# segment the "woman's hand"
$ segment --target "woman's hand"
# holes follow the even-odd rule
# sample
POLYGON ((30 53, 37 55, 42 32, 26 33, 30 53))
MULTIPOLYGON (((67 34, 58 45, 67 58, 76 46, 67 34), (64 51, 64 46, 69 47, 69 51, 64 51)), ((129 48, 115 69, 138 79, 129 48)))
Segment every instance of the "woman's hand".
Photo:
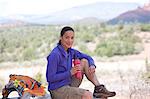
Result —
POLYGON ((81 66, 76 66, 72 67, 70 71, 71 73, 71 75, 73 75, 77 73, 77 71, 81 71, 81 66))
POLYGON ((89 67, 89 73, 92 74, 95 72, 95 65, 94 67, 93 65, 89 67))

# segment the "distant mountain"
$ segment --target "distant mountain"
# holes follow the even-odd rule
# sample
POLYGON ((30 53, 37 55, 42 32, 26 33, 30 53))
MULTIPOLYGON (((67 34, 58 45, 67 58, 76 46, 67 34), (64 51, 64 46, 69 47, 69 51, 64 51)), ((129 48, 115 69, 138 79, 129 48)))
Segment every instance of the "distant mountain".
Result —
POLYGON ((39 17, 34 20, 26 20, 34 23, 49 24, 61 24, 74 22, 85 18, 94 17, 101 20, 105 20, 104 21, 112 18, 115 17, 125 11, 131 10, 136 8, 138 5, 139 4, 131 3, 119 3, 103 2, 99 2, 101 3, 96 3, 82 6, 74 7, 70 9, 67 9, 62 11, 56 12, 46 16, 39 17))
POLYGON ((143 6, 145 7, 138 7, 138 8, 134 10, 128 11, 119 15, 119 16, 108 21, 108 23, 112 24, 123 23, 133 23, 137 22, 142 23, 150 23, 150 3, 145 5, 143 6))
POLYGON ((103 21, 99 19, 94 17, 86 17, 88 18, 84 18, 73 22, 71 23, 78 24, 82 24, 86 25, 87 23, 87 25, 92 24, 98 24, 103 21))
POLYGON ((139 5, 135 3, 120 3, 104 2, 97 2, 99 3, 88 4, 90 5, 79 6, 68 9, 61 11, 60 11, 46 15, 38 15, 40 16, 34 15, 22 15, 8 16, 12 18, 13 18, 26 22, 38 24, 63 24, 70 23, 86 18, 91 18, 89 17, 97 18, 97 19, 105 21, 113 18, 126 11, 131 10, 132 10, 138 7, 139 5))
POLYGON ((21 26, 29 24, 20 20, 10 19, 2 17, 0 17, 0 28, 3 27, 10 27, 21 26))
POLYGON ((7 18, 1 17, 0 18, 0 24, 6 24, 10 23, 10 24, 15 22, 17 20, 7 18))

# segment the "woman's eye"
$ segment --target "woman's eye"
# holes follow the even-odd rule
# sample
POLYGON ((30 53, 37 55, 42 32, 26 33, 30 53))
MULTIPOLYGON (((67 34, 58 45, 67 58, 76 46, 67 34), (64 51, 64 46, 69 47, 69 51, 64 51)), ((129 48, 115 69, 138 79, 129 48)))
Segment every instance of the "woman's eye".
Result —
POLYGON ((66 37, 66 39, 69 39, 69 37, 66 37))

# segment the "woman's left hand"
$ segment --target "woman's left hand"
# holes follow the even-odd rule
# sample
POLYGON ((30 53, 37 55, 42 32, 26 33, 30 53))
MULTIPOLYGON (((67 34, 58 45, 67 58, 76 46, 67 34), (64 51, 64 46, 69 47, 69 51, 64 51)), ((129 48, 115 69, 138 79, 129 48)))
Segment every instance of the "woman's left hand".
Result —
POLYGON ((94 67, 93 65, 89 67, 89 73, 92 74, 95 72, 95 65, 94 67))

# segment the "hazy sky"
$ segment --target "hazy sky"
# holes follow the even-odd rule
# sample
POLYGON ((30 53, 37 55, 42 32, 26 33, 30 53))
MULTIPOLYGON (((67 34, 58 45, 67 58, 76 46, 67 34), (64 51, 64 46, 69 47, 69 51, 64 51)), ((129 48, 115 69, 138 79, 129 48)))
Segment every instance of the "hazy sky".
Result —
POLYGON ((147 2, 150 1, 150 0, 0 0, 0 16, 5 16, 19 14, 34 14, 36 15, 41 14, 45 14, 61 10, 69 8, 80 5, 88 4, 96 2, 106 1, 117 2, 133 2, 138 3, 142 5, 147 2))

